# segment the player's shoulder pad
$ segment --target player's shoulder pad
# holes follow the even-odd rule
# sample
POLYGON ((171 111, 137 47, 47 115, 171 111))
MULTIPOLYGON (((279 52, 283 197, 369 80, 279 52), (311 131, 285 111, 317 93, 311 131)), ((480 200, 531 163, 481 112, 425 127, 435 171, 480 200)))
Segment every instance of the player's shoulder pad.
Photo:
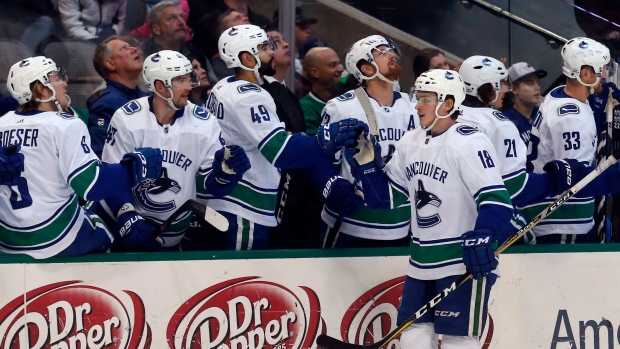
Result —
POLYGON ((255 84, 251 83, 246 83, 248 84, 244 84, 237 87, 237 92, 241 94, 245 93, 254 92, 261 92, 262 90, 263 89, 259 86, 255 84))
POLYGON ((580 110, 578 106, 576 104, 572 103, 566 103, 568 104, 564 104, 559 107, 558 106, 557 112, 558 116, 562 116, 570 114, 579 114, 580 110))
POLYGON ((355 99, 356 97, 353 91, 348 91, 343 94, 339 96, 336 97, 336 100, 342 102, 355 99))
POLYGON ((492 113, 498 120, 503 121, 510 121, 510 119, 502 113, 499 111, 493 111, 492 113))
POLYGON ((77 118, 77 114, 74 114, 66 112, 56 112, 56 116, 57 115, 64 119, 73 119, 77 118))
POLYGON ((474 134, 480 131, 474 127, 469 125, 459 125, 458 127, 457 125, 456 131, 461 134, 466 136, 474 134))
POLYGON ((126 115, 130 115, 135 113, 141 110, 142 108, 141 104, 136 100, 131 100, 125 104, 120 108, 119 109, 123 111, 126 115))
POLYGON ((197 105, 194 105, 192 112, 193 115, 197 118, 201 120, 207 120, 210 118, 211 114, 205 109, 197 105))

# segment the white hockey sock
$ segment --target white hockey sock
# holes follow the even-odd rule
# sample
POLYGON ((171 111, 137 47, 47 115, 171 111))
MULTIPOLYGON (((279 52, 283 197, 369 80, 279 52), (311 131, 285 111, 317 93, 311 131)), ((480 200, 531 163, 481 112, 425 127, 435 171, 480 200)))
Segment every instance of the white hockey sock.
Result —
POLYGON ((437 349, 437 335, 434 331, 434 323, 424 323, 416 324, 414 323, 408 327, 405 331, 402 332, 400 339, 400 349, 437 349))
POLYGON ((441 349, 481 349, 481 344, 478 337, 468 336, 460 336, 442 335, 442 344, 441 349))

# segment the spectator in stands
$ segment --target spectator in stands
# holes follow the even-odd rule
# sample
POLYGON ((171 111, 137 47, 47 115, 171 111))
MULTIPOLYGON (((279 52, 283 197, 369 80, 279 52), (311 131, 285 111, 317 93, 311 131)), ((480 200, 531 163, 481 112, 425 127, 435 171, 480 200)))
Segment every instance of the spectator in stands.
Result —
MULTIPOLYGON (((295 10, 295 47, 299 48, 303 46, 304 43, 312 38, 312 32, 310 26, 319 22, 316 18, 305 17, 305 16, 301 7, 297 6, 295 10)), ((295 60, 295 71, 299 74, 301 74, 303 70, 299 55, 296 55, 295 60)), ((279 24, 279 11, 277 8, 273 16, 273 25, 277 28, 279 24)))
POLYGON ((10 111, 14 111, 18 106, 19 105, 17 101, 12 97, 11 96, 8 96, 4 97, 0 97, 0 116, 4 115, 5 114, 10 111))
POLYGON ((78 40, 89 40, 93 42, 98 43, 104 40, 109 36, 122 33, 126 14, 127 0, 58 0, 58 11, 59 9, 62 24, 68 36, 73 39, 78 40))
MULTIPOLYGON (((308 94, 311 90, 311 83, 306 74, 305 68, 300 74, 296 72, 295 77, 295 93, 300 99, 308 94)), ((313 38, 306 41, 299 49, 299 58, 303 69, 303 62, 304 58, 308 51, 315 47, 326 47, 329 45, 325 42, 317 38, 313 38)))
MULTIPOLYGON (((249 24, 249 20, 248 17, 239 12, 230 8, 217 17, 211 29, 212 35, 213 37, 218 38, 226 30, 234 26, 242 24, 249 24)), ((214 72, 218 80, 234 74, 234 69, 228 69, 225 62, 220 57, 219 53, 217 53, 209 59, 214 72)))
POLYGON ((111 36, 96 47, 93 62, 95 69, 106 82, 106 88, 100 93, 99 97, 89 108, 88 128, 91 138, 91 146, 96 155, 100 158, 102 153, 107 131, 111 118, 116 110, 131 100, 149 95, 136 86, 141 73, 143 61, 139 50, 117 36, 111 36))
POLYGON ((248 18, 249 23, 256 25, 265 30, 271 23, 268 18, 253 11, 249 5, 247 0, 213 0, 209 1, 201 0, 188 0, 190 11, 188 23, 194 31, 194 36, 191 42, 203 51, 210 61, 218 52, 218 39, 221 32, 216 35, 212 35, 214 24, 219 16, 229 9, 233 10, 248 18))
POLYGON ((413 65, 414 79, 416 79, 424 72, 433 69, 442 69, 446 70, 451 68, 450 67, 446 60, 444 52, 436 48, 425 48, 416 55, 413 60, 413 65))
MULTIPOLYGON (((183 16, 183 12, 180 6, 172 1, 166 0, 158 3, 149 11, 148 20, 152 34, 151 38, 143 44, 144 55, 147 56, 162 50, 171 50, 179 52, 186 56, 196 49, 192 44, 185 42, 185 37, 188 29, 183 16)), ((207 68, 209 81, 213 84, 217 82, 217 77, 213 74, 208 61, 200 63, 207 68)))
POLYGON ((547 76, 547 72, 543 70, 537 70, 525 62, 520 62, 512 65, 508 70, 508 74, 512 81, 512 91, 505 99, 504 106, 501 113, 506 116, 515 124, 519 131, 522 140, 528 145, 531 131, 532 124, 539 109, 541 88, 540 89, 539 80, 547 76))
MULTIPOLYGON (((130 34, 145 40, 149 39, 151 36, 151 31, 148 22, 148 13, 144 22, 140 27, 139 27, 131 31, 130 34)), ((183 12, 183 16, 186 22, 189 16, 189 6, 187 0, 177 0, 173 2, 180 4, 179 5, 183 12)), ((162 0, 146 0, 148 5, 147 7, 149 12, 153 6, 162 0)), ((185 40, 186 42, 191 40, 192 36, 191 30, 188 30, 186 34, 185 40)))
POLYGON ((327 102, 329 100, 343 93, 343 86, 338 84, 344 69, 336 52, 332 49, 328 47, 317 47, 309 50, 306 54, 303 60, 304 74, 309 80, 311 85, 311 92, 299 100, 300 101, 304 117, 307 135, 316 135, 317 130, 320 125, 322 120, 321 113, 327 102))
POLYGON ((189 97, 190 102, 202 107, 206 107, 206 103, 212 86, 209 81, 207 75, 207 71, 200 62, 204 61, 204 57, 200 53, 196 52, 191 52, 187 57, 191 63, 193 68, 196 72, 198 76, 199 80, 199 85, 192 88, 189 97))

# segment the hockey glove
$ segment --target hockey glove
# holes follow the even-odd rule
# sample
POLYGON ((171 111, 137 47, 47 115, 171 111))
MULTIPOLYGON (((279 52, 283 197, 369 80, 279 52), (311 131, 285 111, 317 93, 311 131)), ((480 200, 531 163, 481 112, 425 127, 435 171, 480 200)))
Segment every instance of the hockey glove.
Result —
MULTIPOLYGON (((124 210, 117 219, 115 227, 115 238, 120 238, 124 251, 129 252, 154 251, 161 250, 162 243, 161 239, 153 237, 155 230, 139 215, 135 211, 128 209, 130 210, 124 210)), ((131 204, 125 204, 124 207, 131 204)))
POLYGON ((325 153, 332 154, 336 152, 341 148, 347 146, 355 146, 357 137, 362 133, 368 133, 368 126, 364 122, 357 119, 350 118, 339 121, 326 126, 327 125, 321 125, 318 129, 316 138, 319 144, 325 153))
POLYGON ((329 209, 335 212, 339 215, 345 216, 349 216, 357 212, 360 207, 364 205, 363 194, 351 183, 345 178, 338 176, 334 176, 329 179, 325 185, 322 193, 325 203, 329 209))
POLYGON ((381 155, 381 148, 375 137, 369 134, 368 135, 360 134, 355 146, 351 147, 347 146, 344 151, 344 156, 347 162, 350 165, 352 174, 355 178, 359 179, 361 175, 382 171, 384 165, 381 155))
POLYGON ((232 183, 237 183, 242 177, 245 172, 251 168, 251 165, 247 156, 243 148, 237 145, 233 145, 222 148, 215 152, 213 164, 213 175, 215 180, 219 185, 226 186, 232 183))
POLYGON ((21 148, 20 145, 8 145, 10 146, 0 148, 0 184, 10 186, 17 185, 22 172, 24 171, 24 155, 19 152, 21 148))
POLYGON ((492 232, 485 229, 468 231, 462 235, 462 246, 464 251, 463 260, 467 271, 471 273, 474 279, 479 280, 487 276, 489 273, 497 268, 498 262, 494 254, 494 245, 497 241, 496 235, 492 232))
POLYGON ((130 173, 131 177, 135 184, 139 183, 145 179, 152 178, 158 178, 162 176, 162 163, 163 157, 159 148, 137 148, 136 151, 125 154, 123 158, 121 159, 120 164, 126 166, 130 173))
POLYGON ((543 170, 553 176, 555 180, 553 195, 558 195, 563 193, 577 183, 593 170, 593 168, 586 165, 585 164, 574 159, 565 159, 561 160, 554 160, 547 163, 543 168, 543 170))

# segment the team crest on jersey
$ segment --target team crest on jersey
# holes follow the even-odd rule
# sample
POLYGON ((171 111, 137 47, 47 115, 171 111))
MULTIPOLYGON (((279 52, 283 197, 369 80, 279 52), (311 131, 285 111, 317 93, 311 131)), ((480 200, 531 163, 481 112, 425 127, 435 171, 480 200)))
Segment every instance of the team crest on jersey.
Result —
POLYGON ((154 179, 147 179, 138 184, 133 190, 133 195, 136 202, 139 206, 150 212, 167 212, 176 208, 174 200, 163 202, 159 202, 150 197, 154 195, 160 194, 166 191, 170 191, 175 194, 179 193, 181 187, 178 182, 167 177, 167 172, 165 171, 162 177, 154 179))
POLYGON ((511 120, 500 112, 498 111, 494 111, 493 114, 498 120, 503 121, 509 121, 511 120))
POLYGON ((137 112, 141 110, 141 106, 137 101, 133 100, 131 101, 130 101, 121 107, 121 109, 126 115, 130 115, 137 112))
POLYGON ((337 97, 337 100, 341 101, 345 101, 354 99, 355 96, 353 92, 349 91, 337 97))
POLYGON ((250 91, 260 92, 261 90, 262 89, 258 86, 250 83, 251 84, 247 84, 243 85, 237 87, 238 92, 241 93, 252 92, 250 91))
POLYGON ((431 206, 438 207, 442 204, 442 200, 434 194, 425 190, 422 180, 418 180, 418 190, 415 191, 415 196, 416 218, 418 227, 423 228, 429 228, 438 224, 442 221, 438 213, 436 213, 426 216, 421 216, 420 211, 429 205, 431 206))
POLYGON ((199 119, 204 120, 208 120, 210 117, 210 113, 206 110, 203 108, 199 106, 194 106, 193 113, 193 115, 199 119))
POLYGON ((579 108, 576 104, 570 103, 569 104, 565 104, 559 107, 558 110, 558 116, 562 116, 570 114, 579 114, 579 108))
POLYGON ((457 127, 456 131, 459 133, 463 135, 470 135, 475 133, 479 131, 475 128, 471 126, 467 125, 461 125, 457 127))

